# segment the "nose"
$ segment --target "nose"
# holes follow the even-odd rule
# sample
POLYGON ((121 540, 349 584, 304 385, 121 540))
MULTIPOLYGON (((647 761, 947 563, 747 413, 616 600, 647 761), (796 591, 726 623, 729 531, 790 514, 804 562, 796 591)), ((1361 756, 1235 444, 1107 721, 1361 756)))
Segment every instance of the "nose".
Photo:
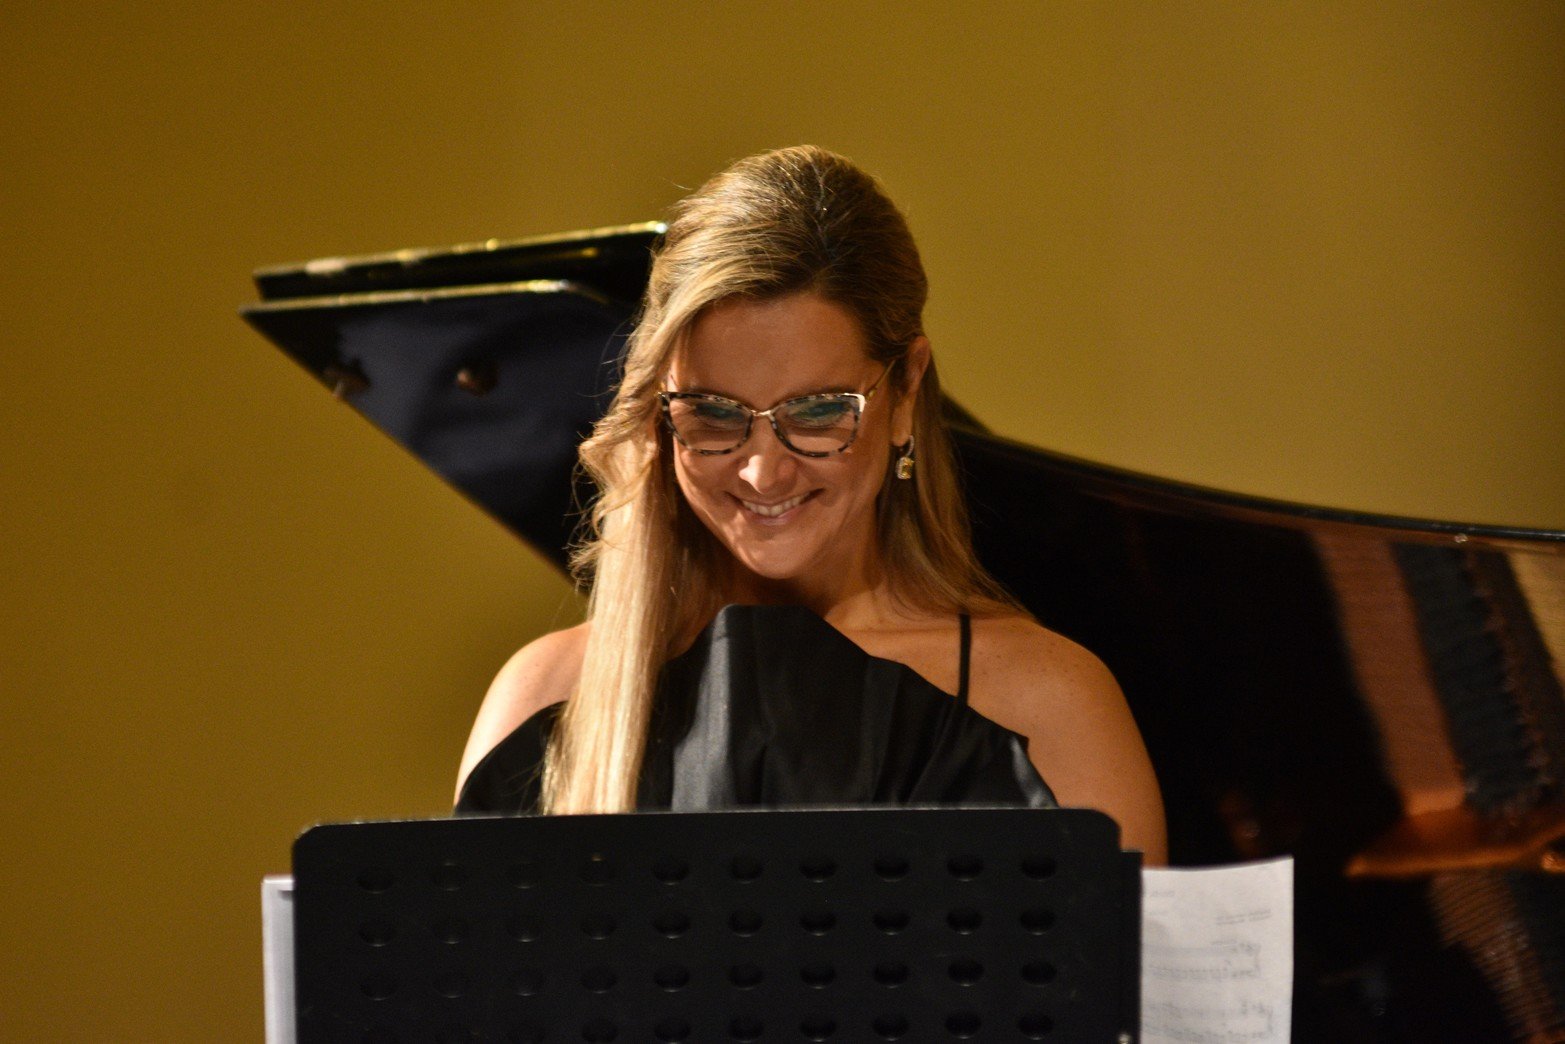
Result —
POLYGON ((761 495, 785 489, 792 481, 797 462, 795 455, 782 444, 770 425, 756 425, 762 429, 755 432, 749 444, 739 451, 744 457, 739 473, 740 478, 761 495))

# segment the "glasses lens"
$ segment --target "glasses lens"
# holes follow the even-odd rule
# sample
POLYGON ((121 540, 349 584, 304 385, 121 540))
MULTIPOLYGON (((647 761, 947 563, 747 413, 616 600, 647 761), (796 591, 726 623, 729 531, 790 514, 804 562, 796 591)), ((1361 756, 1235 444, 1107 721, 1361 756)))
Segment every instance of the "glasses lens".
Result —
POLYGON ((792 400, 779 406, 775 414, 780 428, 790 446, 799 451, 809 453, 833 453, 841 450, 853 441, 859 419, 858 400, 845 395, 818 395, 792 400))
POLYGON ((748 425, 750 416, 747 410, 736 404, 717 399, 672 397, 667 400, 668 416, 675 433, 684 444, 692 449, 705 452, 719 452, 733 449, 743 441, 748 425))

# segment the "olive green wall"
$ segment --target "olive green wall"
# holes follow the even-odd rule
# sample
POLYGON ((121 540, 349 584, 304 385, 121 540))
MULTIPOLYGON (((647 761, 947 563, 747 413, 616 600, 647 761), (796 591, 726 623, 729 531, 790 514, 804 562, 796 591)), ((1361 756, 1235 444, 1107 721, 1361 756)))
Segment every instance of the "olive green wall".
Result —
POLYGON ((578 612, 565 587, 535 557, 321 390, 235 318, 253 265, 648 219, 731 157, 807 140, 843 151, 880 174, 911 215, 934 281, 930 326, 950 390, 1000 431, 1080 456, 1207 484, 1341 506, 1495 522, 1564 526, 1565 234, 1565 8, 1557 4, 761 4, 374 3, 29 5, 8 13, 0 47, 7 432, 3 444, 3 819, 0 1039, 255 1040, 261 1021, 257 879, 287 868, 290 838, 312 820, 442 811, 470 716, 490 675, 513 647, 578 612))

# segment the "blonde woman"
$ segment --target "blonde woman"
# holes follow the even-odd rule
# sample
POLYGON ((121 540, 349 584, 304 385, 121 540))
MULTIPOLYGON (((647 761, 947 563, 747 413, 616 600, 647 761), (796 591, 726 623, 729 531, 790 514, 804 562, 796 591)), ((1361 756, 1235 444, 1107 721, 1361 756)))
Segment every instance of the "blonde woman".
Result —
POLYGON ((1119 821, 1125 844, 1162 863, 1166 844, 1160 794, 1138 730, 1111 675, 1091 653, 1036 624, 976 563, 921 315, 928 286, 904 218, 871 177, 840 156, 807 146, 750 157, 718 175, 677 206, 658 252, 615 400, 580 453, 600 492, 575 566, 591 587, 587 622, 529 643, 503 667, 480 708, 460 769, 459 812, 605 813, 639 808, 705 809, 749 805, 976 802, 1099 807, 1119 821))

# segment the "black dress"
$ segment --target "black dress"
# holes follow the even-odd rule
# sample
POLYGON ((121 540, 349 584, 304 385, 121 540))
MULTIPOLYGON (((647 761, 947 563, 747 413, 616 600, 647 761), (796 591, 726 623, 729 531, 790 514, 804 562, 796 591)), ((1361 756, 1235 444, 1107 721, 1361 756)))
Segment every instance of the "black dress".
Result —
MULTIPOLYGON (((1054 797, 1027 757, 1025 738, 980 715, 967 704, 969 621, 963 615, 959 650, 961 686, 956 697, 937 688, 904 664, 871 656, 811 611, 797 606, 730 606, 721 610, 688 651, 666 664, 661 676, 638 791, 638 809, 693 811, 751 806, 984 804, 1054 807, 1054 797)), ((523 722, 476 765, 463 785, 456 807, 457 813, 534 813, 538 803, 538 778, 549 735, 563 704, 554 704, 523 722)))

